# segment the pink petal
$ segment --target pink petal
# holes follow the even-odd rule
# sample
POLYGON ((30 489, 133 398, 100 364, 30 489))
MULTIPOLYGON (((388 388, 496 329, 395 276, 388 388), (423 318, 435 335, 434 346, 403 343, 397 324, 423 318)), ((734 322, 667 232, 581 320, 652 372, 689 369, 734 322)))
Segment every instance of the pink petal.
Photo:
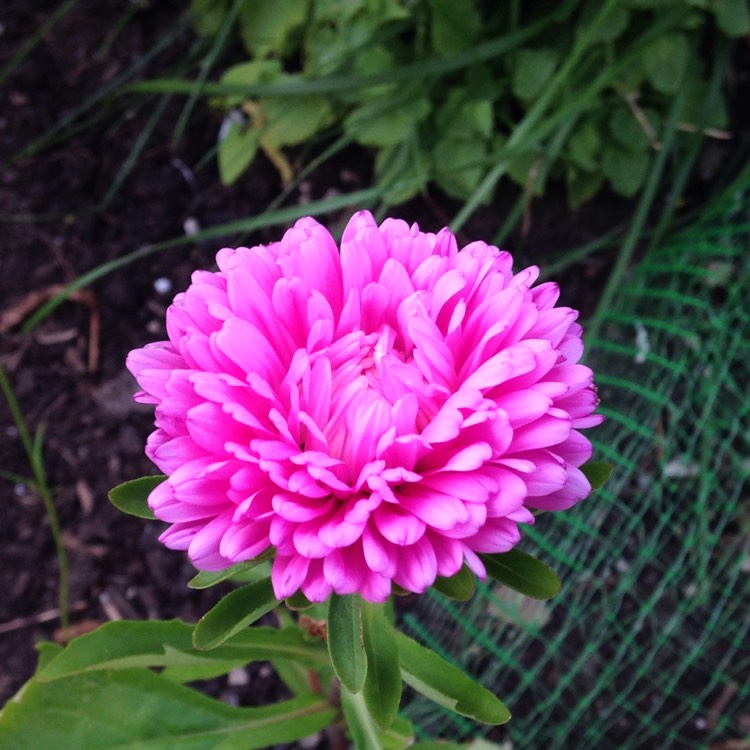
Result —
POLYGON ((397 496, 401 506, 432 528, 442 530, 449 530, 468 520, 469 514, 463 502, 455 497, 424 488, 418 487, 412 489, 406 486, 399 490, 397 496))
POLYGON ((275 597, 280 600, 291 596, 299 590, 307 574, 310 564, 308 559, 298 555, 284 557, 277 555, 274 559, 272 567, 272 581, 275 597))
POLYGON ((374 511, 373 516, 377 528, 384 538, 396 545, 407 546, 415 543, 424 535, 426 524, 404 509, 389 503, 384 503, 374 511))
POLYGON ((220 543, 224 534, 231 525, 233 511, 229 510, 224 512, 202 527, 193 537, 188 547, 188 555, 195 566, 200 570, 220 570, 228 566, 228 562, 219 552, 220 543))
POLYGON ((486 553, 498 553, 507 552, 515 546, 520 539, 520 532, 515 522, 504 518, 490 519, 474 536, 465 541, 475 552, 486 553))
POLYGON ((570 418, 564 413, 553 409, 547 414, 538 419, 534 422, 515 431, 509 452, 515 453, 554 446, 563 442, 569 437, 571 430, 570 418))
POLYGON ((262 553, 270 546, 269 532, 270 522, 256 521, 239 524, 235 522, 227 530, 222 537, 219 548, 220 554, 228 560, 234 563, 253 559, 262 553))
POLYGON ((497 406, 508 413, 511 427, 515 430, 534 421, 547 412, 552 405, 552 400, 541 393, 531 390, 520 390, 499 396, 496 400, 497 406))
POLYGON ((333 591, 332 587, 325 579, 322 560, 317 559, 311 560, 306 578, 301 589, 310 602, 322 602, 326 601, 333 591))
POLYGON ((437 559, 434 548, 427 537, 423 537, 413 545, 402 547, 399 551, 399 566, 394 581, 405 589, 415 593, 421 593, 434 583, 437 573, 437 559))
POLYGON ((361 588, 368 571, 361 550, 354 547, 335 549, 323 559, 323 572, 325 579, 337 593, 341 595, 357 593, 361 588))
POLYGON ((398 548, 382 537, 373 524, 369 524, 363 531, 362 540, 363 552, 365 561, 370 570, 391 578, 396 574, 398 559, 398 548))
POLYGON ((530 497, 526 500, 528 505, 537 509, 551 511, 568 509, 591 493, 591 486, 589 482, 580 470, 572 466, 567 466, 568 477, 565 486, 549 495, 538 497, 530 497))

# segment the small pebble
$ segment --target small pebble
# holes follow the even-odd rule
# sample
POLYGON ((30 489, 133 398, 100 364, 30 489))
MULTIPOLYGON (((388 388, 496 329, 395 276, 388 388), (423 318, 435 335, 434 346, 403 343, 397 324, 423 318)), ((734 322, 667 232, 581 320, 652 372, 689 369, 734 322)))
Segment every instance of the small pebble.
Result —
POLYGON ((317 747, 322 740, 322 733, 317 733, 300 739, 297 744, 301 750, 312 750, 317 747))
POLYGON ((239 687, 247 685, 249 682, 249 676, 247 672, 244 668, 233 668, 228 674, 227 678, 229 686, 234 687, 239 687))
POLYGON ((197 234, 201 229, 200 224, 196 218, 192 217, 188 217, 184 222, 183 227, 184 231, 187 236, 193 236, 197 234))
POLYGON ((170 279, 166 277, 160 277, 153 282, 153 286, 156 292, 161 295, 166 295, 171 291, 172 287, 172 283, 170 279))

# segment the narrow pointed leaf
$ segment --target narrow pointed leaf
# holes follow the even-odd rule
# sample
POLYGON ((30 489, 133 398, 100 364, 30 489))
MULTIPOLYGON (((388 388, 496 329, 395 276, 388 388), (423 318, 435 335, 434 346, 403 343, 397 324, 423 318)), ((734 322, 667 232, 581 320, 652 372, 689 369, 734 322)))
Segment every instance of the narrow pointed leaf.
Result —
POLYGON ((496 725, 506 723, 510 718, 510 713, 501 701, 488 690, 471 679, 461 670, 452 665, 436 653, 424 647, 404 634, 396 632, 396 636, 402 676, 405 682, 413 688, 435 702, 451 710, 480 722, 496 725))
POLYGON ((510 588, 534 599, 548 599, 554 596, 560 591, 561 581, 555 572, 546 564, 529 554, 516 549, 505 553, 488 555, 480 555, 489 576, 510 588))
POLYGON ((274 594, 270 578, 259 582, 249 584, 230 593, 200 619, 193 633, 193 644, 197 649, 209 650, 217 647, 273 609, 279 603, 274 594))
POLYGON ((166 479, 165 475, 143 477, 120 484, 111 490, 108 494, 110 502, 119 510, 127 514, 150 520, 155 520, 155 516, 146 501, 150 493, 154 489, 166 479))
POLYGON ((35 647, 39 653, 39 659, 36 672, 37 675, 55 658, 62 652, 63 647, 50 641, 41 641, 37 643, 35 647))
POLYGON ((445 596, 458 601, 467 601, 473 596, 475 589, 474 575, 468 567, 464 565, 457 574, 449 578, 437 577, 434 584, 435 589, 445 596))
POLYGON ((340 596, 332 593, 329 602, 327 625, 327 642, 332 665, 339 680, 351 693, 357 693, 363 688, 367 667, 367 659, 363 642, 362 621, 360 607, 360 598, 356 595, 340 596))
POLYGON ((298 661, 286 659, 272 659, 271 663, 279 678, 294 695, 300 695, 314 692, 311 683, 311 670, 302 666, 298 661))
POLYGON ((410 722, 404 717, 397 715, 390 727, 386 730, 379 730, 379 738, 381 750, 404 750, 413 746, 415 737, 414 730, 410 722))
POLYGON ((0 717, 0 746, 9 750, 39 750, 43 747, 58 750, 101 750, 105 748, 146 748, 154 750, 249 750, 293 742, 323 729, 335 718, 336 713, 322 696, 307 695, 260 708, 233 707, 166 679, 146 668, 113 672, 105 671, 86 674, 46 683, 32 679, 20 695, 6 705, 0 717))
POLYGON ((599 489, 609 480, 613 470, 613 465, 608 462, 591 462, 591 461, 580 467, 581 472, 584 474, 590 483, 593 491, 599 489))
POLYGON ((226 580, 234 579, 249 582, 270 576, 270 571, 258 567, 270 559, 273 554, 270 550, 249 561, 238 563, 222 570, 216 571, 201 571, 188 582, 188 587, 194 589, 206 589, 226 580), (251 571, 258 574, 259 578, 253 578, 247 575, 251 571))
POLYGON ((219 647, 208 652, 196 650, 192 643, 193 625, 178 620, 164 621, 123 621, 111 622, 73 640, 44 665, 37 678, 41 681, 51 681, 94 671, 130 669, 136 667, 168 667, 191 668, 218 662, 239 666, 258 659, 280 658, 293 659, 309 667, 323 666, 328 663, 327 653, 322 643, 308 642, 297 628, 256 627, 239 633, 219 647))
POLYGON ((164 667, 159 675, 172 682, 180 684, 209 680, 225 675, 235 669, 241 669, 247 665, 247 660, 237 659, 233 660, 208 660, 187 665, 173 665, 164 667))
POLYGON ((367 670, 363 690, 364 698, 369 711, 378 726, 383 729, 390 727, 395 717, 400 703, 402 688, 396 632, 385 611, 385 606, 362 600, 361 605, 363 643, 367 661, 367 670))
POLYGON ((302 591, 299 590, 284 600, 286 606, 291 610, 298 611, 308 609, 313 606, 313 603, 309 601, 302 591))

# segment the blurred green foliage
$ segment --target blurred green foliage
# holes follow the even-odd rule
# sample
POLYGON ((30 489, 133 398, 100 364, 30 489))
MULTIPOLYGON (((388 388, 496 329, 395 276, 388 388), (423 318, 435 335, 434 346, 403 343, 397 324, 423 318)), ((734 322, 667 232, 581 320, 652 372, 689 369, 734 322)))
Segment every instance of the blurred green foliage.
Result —
POLYGON ((565 181, 570 207, 576 207, 594 195, 607 181, 616 193, 630 198, 641 189, 660 144, 660 132, 678 93, 683 94, 677 128, 720 137, 727 123, 725 102, 706 106, 715 48, 725 39, 750 33, 750 14, 746 0, 577 0, 527 3, 469 0, 191 0, 192 17, 199 33, 217 35, 238 1, 237 31, 251 60, 227 69, 221 80, 233 92, 214 100, 228 111, 219 146, 220 174, 226 185, 236 181, 261 149, 270 157, 287 183, 293 175, 283 149, 322 134, 338 135, 375 150, 375 177, 386 203, 402 203, 433 182, 457 200, 471 200, 498 163, 505 162, 503 171, 530 194, 541 195, 549 178, 565 181), (242 96, 241 88, 278 83, 278 94, 242 96), (555 112, 565 112, 565 118, 543 124, 555 112), (519 133, 514 132, 525 117, 533 121, 519 133))

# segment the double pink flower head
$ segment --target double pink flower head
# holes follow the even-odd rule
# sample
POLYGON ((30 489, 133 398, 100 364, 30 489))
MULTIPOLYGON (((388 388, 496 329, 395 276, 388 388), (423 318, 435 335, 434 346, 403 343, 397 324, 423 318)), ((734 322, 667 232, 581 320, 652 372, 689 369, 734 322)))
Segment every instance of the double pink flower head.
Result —
POLYGON ((451 577, 465 564, 480 578, 486 574, 478 553, 503 553, 520 541, 519 523, 534 523, 532 509, 562 510, 585 498, 592 489, 579 467, 591 457, 591 443, 579 430, 600 424, 592 371, 579 363, 583 348, 576 310, 555 306, 559 290, 553 282, 533 286, 539 271, 533 266, 513 275, 511 255, 479 241, 460 250, 447 228, 434 235, 392 218, 378 226, 369 212, 359 212, 348 222, 339 249, 327 230, 311 218, 300 219, 276 244, 218 252, 218 272, 196 271, 186 292, 177 295, 167 313, 168 339, 131 352, 127 364, 142 388, 135 399, 156 406, 156 429, 148 439, 147 455, 169 477, 152 492, 148 502, 158 518, 171 524, 160 539, 168 548, 186 550, 197 569, 218 570, 275 548, 271 578, 278 599, 302 591, 311 602, 354 592, 379 603, 390 595, 392 582, 410 592, 424 592, 438 576, 451 577))

